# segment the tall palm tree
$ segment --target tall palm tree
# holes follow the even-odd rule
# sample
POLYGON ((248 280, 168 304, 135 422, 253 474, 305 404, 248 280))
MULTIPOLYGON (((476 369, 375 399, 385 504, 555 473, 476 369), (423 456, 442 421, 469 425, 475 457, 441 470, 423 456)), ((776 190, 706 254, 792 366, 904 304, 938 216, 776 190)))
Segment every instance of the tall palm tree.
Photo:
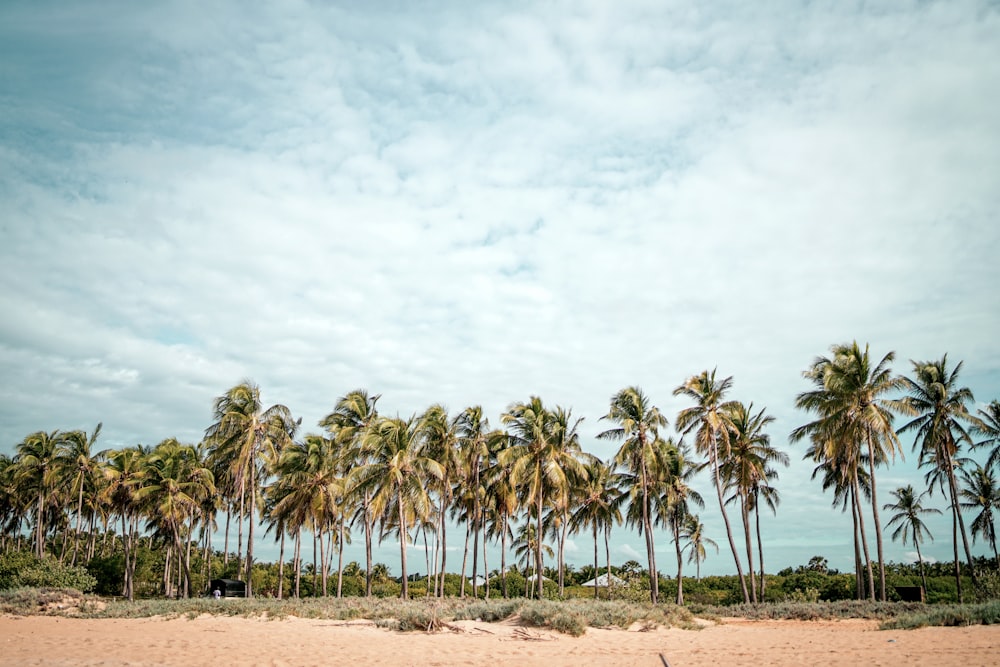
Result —
POLYGON ((397 418, 380 418, 365 434, 363 445, 370 462, 353 470, 351 474, 356 477, 356 483, 362 488, 371 490, 371 508, 374 515, 381 518, 384 525, 394 525, 399 533, 402 582, 401 598, 409 597, 406 550, 412 528, 429 517, 434 509, 428 488, 433 482, 441 479, 444 474, 443 466, 429 457, 424 450, 419 421, 414 416, 408 420, 397 418))
POLYGON ((978 435, 983 436, 984 439, 974 444, 975 448, 992 446, 993 448, 988 457, 987 468, 1000 468, 1000 401, 994 400, 985 407, 987 408, 977 410, 977 418, 971 429, 978 435))
MULTIPOLYGON (((764 408, 754 414, 752 402, 749 407, 738 401, 730 404, 728 418, 731 426, 729 455, 722 463, 722 475, 727 486, 734 491, 733 499, 738 500, 744 529, 748 568, 750 575, 751 601, 756 603, 758 599, 757 581, 754 570, 753 543, 751 536, 751 512, 756 510, 761 487, 771 488, 768 483, 778 476, 771 464, 789 465, 788 455, 771 446, 769 435, 764 432, 766 427, 775 421, 773 417, 765 414, 764 408)), ((763 572, 760 578, 763 584, 763 572)))
POLYGON ((520 501, 517 488, 511 475, 513 461, 502 463, 502 459, 508 458, 501 453, 513 444, 509 436, 504 431, 495 431, 489 440, 489 462, 484 471, 483 487, 484 486, 486 538, 500 542, 501 565, 500 573, 502 592, 505 599, 509 597, 507 582, 507 542, 514 539, 510 523, 518 510, 520 501))
POLYGON ((655 547, 652 529, 653 520, 650 511, 653 493, 654 479, 649 468, 654 455, 654 444, 658 441, 660 428, 665 428, 668 423, 666 418, 650 401, 641 389, 633 386, 621 390, 612 396, 609 412, 600 419, 615 423, 615 427, 599 433, 598 438, 622 443, 615 457, 614 462, 630 471, 636 483, 637 498, 641 515, 640 521, 645 540, 651 585, 650 590, 651 602, 658 603, 658 579, 655 561, 655 547))
POLYGON ((900 488, 890 493, 896 501, 884 505, 883 509, 897 512, 888 521, 886 528, 897 527, 890 537, 894 540, 901 537, 904 546, 911 535, 917 552, 922 584, 926 592, 927 586, 924 563, 920 549, 920 545, 925 535, 933 540, 932 535, 924 523, 921 517, 925 515, 942 514, 940 510, 933 508, 924 508, 920 502, 926 492, 917 495, 911 484, 900 488))
POLYGON ((700 581, 700 564, 707 559, 706 545, 713 546, 718 554, 719 548, 716 542, 705 535, 705 528, 698 515, 688 514, 681 532, 681 538, 686 541, 684 549, 689 551, 688 562, 696 564, 696 580, 700 581))
MULTIPOLYGON (((579 438, 576 429, 581 420, 571 420, 569 411, 558 407, 553 412, 546 409, 540 397, 532 397, 526 402, 511 405, 500 419, 509 429, 513 445, 503 450, 498 457, 500 465, 510 465, 511 476, 517 486, 523 488, 533 504, 533 510, 536 521, 536 572, 539 576, 542 571, 543 516, 546 503, 569 491, 570 474, 586 475, 578 458, 579 438)), ((538 586, 538 598, 542 595, 542 587, 538 586)))
POLYGON ((35 514, 35 554, 39 559, 44 555, 47 527, 47 508, 50 498, 57 488, 58 479, 60 471, 60 458, 67 443, 67 434, 57 430, 48 433, 41 431, 30 434, 16 446, 17 454, 15 477, 16 484, 24 489, 33 491, 36 499, 35 514))
POLYGON ((140 516, 140 504, 136 497, 137 490, 141 487, 145 474, 145 460, 151 451, 142 444, 113 451, 109 454, 107 464, 104 468, 107 485, 103 487, 104 500, 120 518, 124 561, 124 572, 122 588, 122 595, 131 601, 134 597, 135 572, 137 560, 138 523, 140 516))
POLYGON ((232 388, 214 401, 213 410, 214 423, 206 430, 206 440, 211 447, 224 453, 240 491, 240 496, 248 498, 249 506, 248 513, 249 519, 245 571, 247 597, 252 597, 252 574, 255 524, 257 519, 256 503, 262 474, 266 476, 267 467, 276 463, 278 451, 292 440, 298 425, 285 405, 275 404, 265 409, 261 400, 259 386, 248 379, 232 388))
POLYGON ((603 533, 607 565, 606 578, 609 587, 611 578, 609 540, 610 532, 613 526, 622 522, 621 507, 626 497, 622 492, 621 485, 623 480, 621 475, 614 472, 613 467, 595 458, 586 463, 587 478, 581 488, 581 499, 569 522, 570 530, 574 533, 588 527, 592 527, 594 542, 594 568, 595 578, 594 595, 596 600, 599 594, 599 587, 595 584, 599 569, 598 554, 599 532, 603 533))
POLYGON ((741 562, 725 507, 721 467, 724 460, 728 459, 730 448, 730 434, 733 429, 729 415, 732 403, 724 400, 726 394, 732 386, 732 376, 717 381, 715 369, 691 377, 674 390, 674 395, 682 395, 694 401, 695 405, 680 411, 677 420, 677 428, 684 434, 695 432, 695 448, 700 454, 708 456, 708 465, 713 474, 719 504, 736 567, 744 602, 749 604, 751 600, 741 562))
MULTIPOLYGON (((320 421, 320 426, 324 427, 340 446, 342 465, 346 468, 364 465, 367 461, 365 451, 362 443, 366 434, 379 419, 376 404, 382 395, 369 395, 365 389, 356 389, 339 398, 332 412, 320 421)), ((353 521, 360 518, 364 525, 366 559, 365 582, 366 596, 371 598, 372 590, 373 561, 372 554, 373 529, 375 520, 370 507, 371 499, 368 491, 347 485, 345 501, 353 504, 358 508, 353 521)))
POLYGON ((792 441, 809 435, 831 449, 846 449, 846 454, 827 453, 826 458, 842 458, 847 461, 852 475, 862 460, 862 453, 866 451, 871 483, 871 505, 878 552, 880 599, 886 600, 885 563, 881 525, 878 510, 875 468, 902 453, 897 435, 892 426, 894 411, 899 409, 898 403, 884 397, 902 388, 902 379, 893 376, 890 366, 896 355, 890 351, 877 364, 872 361, 867 344, 863 351, 855 340, 850 344, 838 344, 831 347, 831 357, 818 357, 804 374, 818 386, 815 390, 802 393, 796 399, 796 407, 817 413, 816 420, 793 431, 792 441))
POLYGON ((962 443, 972 446, 972 439, 964 424, 974 421, 967 408, 975 400, 970 389, 958 386, 958 376, 962 366, 961 361, 952 369, 948 369, 947 354, 939 360, 918 362, 912 360, 913 376, 901 379, 908 395, 895 403, 898 409, 914 418, 899 429, 898 433, 915 432, 914 448, 919 450, 919 465, 931 468, 928 478, 932 489, 936 483, 943 489, 947 488, 952 512, 954 564, 956 581, 960 602, 963 598, 957 537, 961 537, 971 576, 975 582, 976 574, 960 506, 959 487, 955 471, 958 466, 962 443))
POLYGON ((1000 488, 992 471, 982 466, 977 466, 970 471, 961 471, 963 484, 959 494, 962 499, 961 507, 978 512, 971 525, 973 539, 981 535, 988 542, 992 548, 998 568, 1000 568, 1000 555, 997 550, 996 531, 993 514, 1000 506, 1000 488))
POLYGON ((457 421, 450 418, 447 410, 442 404, 434 404, 421 415, 419 427, 423 434, 425 454, 441 465, 442 474, 440 479, 427 481, 432 483, 439 499, 436 526, 436 536, 439 546, 440 560, 439 571, 442 575, 438 580, 440 587, 434 594, 444 597, 444 574, 446 570, 447 536, 447 510, 451 505, 454 491, 453 484, 460 475, 459 440, 457 421))
POLYGON ((76 565, 78 554, 79 538, 82 533, 84 498, 85 491, 94 492, 98 472, 105 452, 92 452, 93 447, 101 432, 102 424, 98 423, 94 430, 89 436, 84 431, 74 431, 67 434, 67 442, 62 458, 64 474, 69 483, 70 491, 77 496, 76 513, 76 528, 74 533, 72 565, 76 565))

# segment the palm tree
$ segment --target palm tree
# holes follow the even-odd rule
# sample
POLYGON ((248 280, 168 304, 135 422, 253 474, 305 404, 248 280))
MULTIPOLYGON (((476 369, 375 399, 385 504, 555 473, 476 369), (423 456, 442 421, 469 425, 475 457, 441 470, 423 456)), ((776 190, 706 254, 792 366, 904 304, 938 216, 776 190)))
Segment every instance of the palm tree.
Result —
POLYGON ((194 524, 203 499, 215 492, 211 471, 199 460, 195 446, 181 444, 171 437, 157 445, 146 459, 143 471, 144 484, 135 491, 135 501, 146 504, 153 522, 164 525, 171 538, 182 580, 181 596, 188 597, 190 593, 190 547, 186 551, 181 539, 193 535, 194 524))
POLYGON ((993 448, 988 457, 987 468, 1000 467, 1000 401, 994 400, 986 406, 986 409, 977 410, 978 419, 973 423, 972 430, 985 438, 981 441, 976 443, 974 447, 992 446, 993 448))
POLYGON ((541 553, 550 558, 555 554, 554 550, 544 542, 544 533, 540 539, 536 524, 532 524, 530 515, 527 521, 519 528, 512 542, 512 547, 517 561, 523 563, 523 569, 525 577, 525 584, 524 597, 530 597, 536 589, 536 595, 540 600, 543 596, 543 584, 545 579, 543 571, 538 569, 538 554, 541 553), (535 560, 534 568, 531 565, 531 560, 535 560))
POLYGON ((689 449, 683 442, 676 444, 671 440, 659 440, 655 446, 656 455, 652 460, 651 469, 655 483, 654 505, 657 518, 656 525, 666 525, 671 531, 677 564, 677 589, 676 604, 684 605, 683 580, 683 559, 681 542, 684 526, 691 512, 691 505, 703 509, 704 503, 701 495, 689 486, 690 481, 699 468, 688 459, 689 449))
POLYGON ((899 409, 897 402, 886 399, 885 395, 902 388, 902 380, 893 376, 890 365, 894 359, 894 352, 887 353, 876 365, 872 362, 867 344, 864 350, 855 341, 851 344, 838 344, 831 348, 831 357, 818 357, 804 375, 818 385, 815 390, 802 393, 796 399, 796 407, 818 413, 818 419, 792 432, 793 441, 809 435, 829 448, 847 450, 844 454, 826 452, 825 458, 841 458, 847 462, 851 475, 856 477, 856 470, 866 451, 871 483, 871 501, 879 564, 880 599, 886 600, 885 564, 881 525, 878 513, 875 467, 895 457, 901 450, 898 438, 892 427, 894 410, 899 409))
POLYGON ((374 515, 381 518, 384 525, 394 525, 399 533, 402 582, 401 597, 405 599, 408 595, 406 547, 409 541, 409 531, 420 521, 430 516, 434 507, 427 487, 444 476, 443 466, 426 455, 421 438, 420 423, 414 416, 407 420, 396 418, 380 418, 366 433, 362 444, 370 462, 353 470, 350 474, 355 477, 357 486, 371 491, 371 508, 374 515))
POLYGON ((648 565, 651 576, 650 596, 654 605, 658 600, 658 579, 656 575, 655 550, 650 511, 654 481, 649 468, 654 455, 653 448, 658 439, 659 429, 667 427, 667 419, 638 387, 627 387, 612 396, 609 413, 601 418, 617 425, 598 434, 598 438, 622 443, 615 457, 614 462, 630 471, 636 483, 637 499, 641 515, 641 529, 645 538, 648 565))
POLYGON ((76 565, 78 554, 79 538, 82 533, 82 528, 84 497, 85 489, 93 492, 100 464, 106 452, 92 453, 93 446, 101 432, 102 424, 98 423, 90 437, 84 431, 73 431, 67 435, 66 449, 63 453, 62 462, 66 477, 68 478, 70 491, 75 493, 77 497, 76 514, 76 526, 73 542, 73 553, 71 564, 76 565))
POLYGON ((621 486, 623 479, 621 475, 614 472, 612 467, 595 458, 586 464, 587 478, 580 490, 581 494, 579 505, 570 518, 569 525, 572 532, 576 533, 587 527, 592 527, 594 542, 594 568, 595 578, 594 595, 596 600, 599 594, 599 588, 595 582, 599 571, 598 554, 598 543, 599 531, 603 532, 607 565, 607 582, 610 587, 611 576, 609 541, 610 532, 614 524, 620 524, 622 520, 621 506, 626 497, 622 492, 621 486))
POLYGON ((1000 568, 1000 555, 997 550, 996 533, 993 514, 1000 506, 1000 490, 992 471, 982 466, 977 466, 971 471, 962 471, 963 487, 960 492, 960 496, 963 500, 961 507, 970 510, 974 510, 978 512, 971 525, 971 530, 974 541, 980 535, 991 545, 998 568, 1000 568))
POLYGON ((950 371, 945 354, 940 360, 921 362, 911 361, 914 376, 901 379, 908 395, 896 402, 899 410, 914 417, 899 429, 899 433, 915 431, 914 448, 919 448, 919 465, 931 468, 928 478, 930 489, 936 484, 943 489, 947 486, 952 513, 954 563, 956 582, 960 603, 963 599, 961 581, 961 569, 958 551, 958 538, 960 534, 973 581, 977 578, 960 507, 959 488, 955 473, 962 443, 972 446, 971 436, 961 422, 974 422, 966 406, 974 401, 973 393, 966 387, 958 387, 958 376, 962 366, 961 361, 950 371))
POLYGON ((428 408, 421 417, 420 429, 423 433, 425 454, 441 465, 442 475, 439 480, 431 480, 439 498, 436 527, 440 556, 439 572, 443 575, 439 578, 440 589, 435 591, 435 595, 444 596, 444 574, 446 570, 446 554, 447 550, 446 527, 447 510, 452 505, 453 483, 460 473, 459 450, 459 434, 457 428, 457 421, 450 419, 446 408, 438 403, 428 408))
POLYGON ((719 548, 716 542, 704 535, 704 525, 696 514, 688 514, 681 532, 681 538, 687 541, 684 549, 689 551, 688 562, 696 564, 696 580, 700 581, 700 564, 707 559, 706 545, 713 546, 718 554, 719 548))
MULTIPOLYGON (((342 465, 345 469, 364 465, 367 461, 362 442, 367 432, 378 420, 376 404, 382 395, 369 395, 365 389, 355 389, 338 400, 333 411, 320 421, 320 426, 324 427, 340 446, 342 465)), ((375 519, 370 508, 371 499, 367 491, 349 486, 345 489, 347 503, 356 502, 357 512, 354 517, 355 522, 359 517, 364 524, 366 557, 365 584, 367 597, 371 597, 373 565, 372 558, 372 533, 375 519)))
MULTIPOLYGON (((539 397, 531 397, 528 402, 511 405, 500 419, 508 426, 513 444, 499 454, 499 464, 511 466, 511 476, 515 484, 523 489, 531 500, 536 521, 536 574, 542 573, 542 524, 545 504, 568 492, 571 473, 586 475, 582 465, 575 455, 579 452, 579 439, 576 429, 581 420, 571 421, 569 411, 557 407, 553 412, 546 409, 539 397)), ((538 596, 540 600, 543 591, 538 586, 538 596)))
POLYGON ((695 447, 698 452, 708 456, 708 465, 713 473, 719 506, 725 525, 730 546, 735 562, 744 602, 749 604, 750 598, 743 569, 732 533, 731 525, 725 510, 721 465, 728 458, 730 449, 730 434, 733 428, 729 416, 732 403, 722 400, 732 385, 732 377, 716 380, 715 369, 691 377, 674 390, 674 395, 683 395, 695 401, 695 405, 680 411, 677 420, 677 428, 684 434, 695 432, 695 447))
POLYGON ((138 522, 140 515, 140 506, 135 494, 143 482, 145 471, 145 460, 151 451, 142 445, 138 445, 111 452, 108 457, 108 462, 104 469, 107 484, 103 489, 104 500, 120 518, 124 560, 124 571, 122 594, 130 601, 134 599, 134 585, 137 556, 138 522))
POLYGON ((511 473, 513 462, 501 463, 502 452, 513 444, 509 436, 504 431, 495 431, 489 440, 489 463, 484 471, 484 485, 486 538, 500 541, 501 564, 500 572, 502 591, 505 599, 509 597, 507 582, 507 565, 506 561, 508 540, 513 540, 513 534, 510 524, 511 518, 515 516, 518 510, 520 500, 511 473))
MULTIPOLYGON (((756 509, 761 487, 770 489, 769 482, 778 476, 772 466, 773 462, 789 466, 788 455, 771 447, 769 436, 763 430, 775 420, 772 416, 765 416, 763 408, 754 415, 752 402, 749 407, 737 401, 730 404, 727 417, 731 427, 729 456, 722 462, 722 474, 727 486, 734 490, 733 500, 738 499, 742 518, 750 576, 751 598, 755 604, 758 599, 757 585, 754 568, 750 513, 756 509)), ((761 585, 764 576, 761 572, 761 585)))
POLYGON ((894 541, 901 536, 904 546, 911 535, 917 552, 922 584, 926 592, 927 586, 923 559, 920 549, 920 545, 925 535, 933 540, 933 537, 921 518, 922 515, 941 514, 940 510, 932 508, 924 508, 921 504, 921 500, 926 493, 916 494, 911 484, 891 492, 896 502, 885 504, 883 509, 897 512, 888 521, 886 528, 897 526, 891 537, 894 541))
POLYGON ((47 531, 47 509, 50 498, 56 489, 60 470, 60 458, 67 443, 67 434, 57 430, 49 433, 41 431, 29 435, 17 445, 17 458, 14 478, 17 485, 23 489, 33 491, 36 499, 35 520, 35 555, 39 558, 43 558, 47 531))
POLYGON ((245 380, 214 400, 213 413, 215 421, 206 431, 206 441, 228 461, 241 496, 249 499, 249 521, 245 568, 246 596, 252 598, 252 577, 254 528, 256 523, 256 504, 262 471, 261 464, 270 465, 276 462, 278 451, 292 440, 298 425, 287 407, 278 403, 264 410, 260 395, 260 388, 250 380, 245 380))

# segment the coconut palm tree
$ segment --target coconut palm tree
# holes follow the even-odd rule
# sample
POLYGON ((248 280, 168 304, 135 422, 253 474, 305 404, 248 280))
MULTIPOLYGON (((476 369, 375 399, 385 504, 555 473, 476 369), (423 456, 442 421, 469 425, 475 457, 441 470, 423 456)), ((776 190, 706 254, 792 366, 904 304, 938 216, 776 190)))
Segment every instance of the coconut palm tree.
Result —
POLYGON ((206 431, 206 442, 229 462, 232 475, 239 489, 239 495, 248 499, 249 505, 248 513, 249 519, 245 569, 246 595, 252 597, 252 573, 255 525, 257 521, 257 498, 268 470, 277 460, 278 451, 292 440, 298 425, 285 405, 275 404, 265 409, 261 400, 259 387, 250 380, 245 380, 214 400, 213 411, 214 422, 206 431))
POLYGON ((510 523, 516 514, 520 505, 520 500, 511 473, 513 462, 501 463, 501 459, 506 458, 500 454, 513 444, 509 436, 503 431, 495 431, 489 440, 489 462, 483 473, 484 499, 484 520, 486 528, 486 538, 500 542, 501 565, 500 573, 502 592, 505 599, 509 597, 507 582, 507 542, 514 539, 510 523))
POLYGON ((816 384, 816 389, 802 393, 796 399, 796 407, 817 413, 816 420, 792 432, 793 441, 809 436, 829 448, 846 450, 844 454, 826 453, 825 458, 843 459, 854 477, 862 459, 862 453, 866 453, 871 483, 872 512, 878 552, 880 599, 886 600, 885 566, 882 532, 878 509, 875 468, 902 453, 897 435, 892 426, 895 412, 900 405, 884 396, 901 389, 903 380, 892 375, 890 365, 894 359, 894 352, 887 353, 877 364, 872 361, 867 344, 863 351, 855 340, 852 344, 838 344, 831 347, 831 357, 818 357, 804 375, 816 384))
MULTIPOLYGON (((510 465, 510 473, 515 485, 523 489, 527 498, 531 499, 536 525, 536 574, 542 573, 542 538, 544 534, 542 525, 545 506, 569 491, 571 473, 576 473, 582 477, 586 474, 577 456, 580 450, 577 429, 580 419, 573 421, 568 410, 558 407, 553 412, 545 408, 540 398, 532 397, 526 402, 511 405, 500 419, 508 428, 512 445, 501 452, 498 458, 500 465, 510 465)), ((539 585, 537 594, 541 599, 542 591, 539 585)))
POLYGON ((732 403, 723 399, 732 385, 732 376, 717 381, 715 369, 691 377, 674 390, 674 395, 682 395, 694 401, 695 405, 680 411, 677 420, 677 428, 684 434, 695 433, 695 448, 699 453, 708 457, 707 464, 713 475, 719 504, 736 567, 744 602, 749 604, 750 598, 743 569, 725 507, 721 466, 728 457, 730 449, 730 434, 733 428, 729 416, 732 403))
POLYGON ((181 595, 186 598, 190 595, 190 548, 185 549, 181 538, 190 538, 194 531, 194 525, 203 499, 215 493, 214 481, 210 470, 200 461, 195 446, 178 443, 177 439, 170 438, 158 444, 144 461, 142 486, 136 489, 134 496, 137 502, 145 505, 153 522, 164 525, 171 538, 182 580, 181 595))
POLYGON ((1000 468, 1000 401, 994 400, 985 407, 987 408, 977 410, 977 418, 972 427, 972 431, 985 438, 974 444, 975 448, 992 446, 993 448, 989 455, 986 467, 989 469, 1000 468))
POLYGON ((686 541, 683 550, 689 551, 688 562, 696 564, 696 580, 700 582, 700 564, 707 559, 706 545, 713 546, 718 554, 719 548, 716 542, 705 535, 705 528, 698 515, 688 514, 682 528, 680 537, 686 541))
POLYGON ((454 492, 453 485, 461 474, 460 465, 459 436, 457 422, 449 417, 447 409, 438 403, 428 408, 421 417, 419 427, 422 432, 425 454, 441 465, 442 475, 439 480, 428 480, 435 485, 432 490, 437 494, 439 501, 437 505, 438 514, 435 527, 440 557, 439 571, 443 574, 438 580, 440 587, 434 594, 444 597, 444 579, 443 575, 446 571, 447 535, 447 510, 451 506, 454 492))
POLYGON ((89 436, 84 431, 74 431, 67 434, 66 445, 61 458, 64 476, 69 483, 70 492, 76 495, 76 528, 74 533, 72 565, 76 565, 78 554, 79 538, 82 533, 82 527, 85 491, 94 492, 97 477, 105 452, 93 452, 93 447, 101 432, 102 424, 98 423, 94 430, 89 436))
POLYGON ((960 492, 955 470, 958 466, 962 443, 972 446, 972 439, 964 424, 975 421, 966 407, 975 400, 970 389, 958 386, 958 376, 962 366, 961 361, 952 369, 948 369, 947 354, 939 360, 919 362, 911 361, 914 376, 901 379, 907 395, 894 403, 899 410, 914 418, 899 428, 899 433, 915 432, 914 449, 919 450, 919 465, 931 468, 927 478, 931 489, 936 485, 947 490, 952 511, 954 564, 959 600, 963 600, 958 543, 960 535, 973 582, 976 575, 960 505, 960 492))
POLYGON ((733 490, 732 500, 738 500, 744 529, 748 568, 750 575, 751 601, 757 603, 758 593, 754 564, 750 514, 756 509, 761 487, 769 488, 769 482, 778 476, 771 464, 789 465, 788 455, 771 447, 770 436, 763 431, 775 420, 772 416, 766 415, 763 408, 754 415, 752 402, 749 406, 737 401, 730 404, 727 417, 731 426, 729 454, 722 463, 722 476, 727 487, 733 490))
POLYGON ((649 468, 654 455, 654 445, 659 439, 659 429, 667 427, 667 420, 640 388, 632 386, 621 390, 612 397, 609 412, 601 418, 617 425, 598 434, 598 438, 622 443, 614 459, 615 464, 623 467, 631 473, 635 482, 639 510, 641 530, 645 538, 648 565, 651 576, 650 596, 654 605, 658 600, 658 579, 656 575, 655 550, 652 528, 653 520, 650 511, 654 489, 654 479, 649 468))
POLYGON ((103 500, 120 519, 124 561, 124 571, 122 593, 130 601, 134 599, 134 584, 137 559, 138 521, 141 515, 141 507, 135 493, 142 485, 146 471, 145 460, 150 453, 150 449, 142 445, 112 451, 108 456, 107 464, 103 470, 107 483, 103 488, 103 500))
MULTIPOLYGON (((333 410, 319 422, 336 441, 340 447, 342 466, 346 469, 364 465, 368 460, 362 443, 367 431, 379 420, 376 404, 382 395, 369 395, 365 389, 356 389, 339 398, 333 410)), ((348 485, 345 489, 345 503, 357 507, 353 521, 361 520, 364 526, 366 559, 365 582, 366 596, 371 598, 373 565, 372 552, 373 530, 375 520, 370 507, 371 499, 368 491, 348 485)))
POLYGON ((405 599, 408 595, 406 548, 410 538, 410 532, 419 522, 428 519, 434 509, 429 487, 444 476, 443 466, 428 456, 421 436, 420 421, 414 417, 407 420, 396 418, 380 418, 365 434, 362 445, 370 462, 351 471, 356 485, 371 492, 371 511, 382 520, 384 526, 394 526, 399 533, 402 582, 401 597, 405 599))
POLYGON ((960 491, 961 503, 962 508, 978 512, 971 525, 971 530, 974 541, 979 535, 989 543, 992 548, 998 568, 1000 568, 1000 555, 997 550, 996 533, 993 514, 1000 506, 1000 488, 992 471, 982 466, 976 466, 970 471, 961 471, 963 485, 960 491))
POLYGON ((925 535, 933 540, 932 535, 924 523, 921 517, 925 515, 942 514, 940 510, 933 508, 924 508, 920 502, 926 492, 917 495, 911 484, 900 488, 890 493, 896 502, 883 505, 883 509, 896 512, 888 521, 886 528, 897 527, 890 537, 894 540, 901 537, 904 547, 911 536, 916 548, 922 583, 926 592, 927 584, 923 560, 920 547, 925 535))
MULTIPOLYGON (((569 527, 574 534, 588 527, 592 527, 594 542, 594 571, 596 580, 599 571, 598 554, 599 532, 603 533, 607 568, 606 575, 608 586, 611 579, 609 538, 612 527, 622 522, 621 508, 627 496, 622 491, 623 477, 607 464, 595 458, 585 464, 587 477, 580 489, 581 493, 579 504, 569 519, 569 527)), ((594 592, 595 600, 599 594, 599 589, 595 580, 594 592)))
POLYGON ((652 460, 651 469, 655 483, 656 492, 653 496, 656 520, 654 525, 665 526, 670 530, 674 544, 677 567, 677 589, 676 604, 684 605, 683 578, 683 559, 681 542, 683 529, 692 507, 704 508, 703 496, 690 487, 690 480, 698 470, 689 457, 689 448, 682 442, 678 444, 669 439, 658 441, 655 446, 657 454, 652 460))
POLYGON ((16 447, 17 451, 14 476, 16 484, 25 491, 30 490, 35 494, 35 542, 34 549, 36 557, 41 558, 44 554, 47 529, 47 510, 50 499, 58 487, 60 468, 60 459, 67 444, 68 434, 57 430, 48 433, 41 431, 28 435, 16 447))

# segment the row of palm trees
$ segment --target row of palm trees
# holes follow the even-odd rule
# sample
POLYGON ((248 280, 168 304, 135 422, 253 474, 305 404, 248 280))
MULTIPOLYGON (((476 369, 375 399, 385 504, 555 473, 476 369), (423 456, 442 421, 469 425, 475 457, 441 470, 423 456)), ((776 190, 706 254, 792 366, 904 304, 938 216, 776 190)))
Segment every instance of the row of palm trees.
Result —
MULTIPOLYGON (((181 595, 190 595, 192 543, 209 553, 219 517, 226 514, 224 556, 229 559, 230 521, 237 521, 236 555, 252 596, 255 531, 260 519, 280 546, 279 567, 284 568, 286 540, 292 540, 296 596, 304 542, 311 536, 325 595, 329 576, 336 568, 338 596, 343 588, 343 551, 356 532, 364 535, 367 595, 372 595, 372 543, 394 535, 399 541, 402 595, 408 596, 407 544, 423 540, 431 594, 444 595, 448 526, 464 526, 463 594, 468 555, 472 555, 473 593, 481 554, 485 573, 488 542, 500 543, 501 588, 507 596, 507 551, 525 555, 537 577, 543 571, 548 539, 554 543, 560 590, 567 535, 587 531, 593 536, 595 572, 601 536, 610 575, 609 535, 613 526, 623 522, 643 534, 649 573, 657 573, 655 529, 666 528, 673 542, 677 568, 677 602, 683 604, 683 558, 700 566, 709 540, 695 511, 705 503, 690 481, 699 469, 710 473, 744 602, 763 600, 766 585, 759 510, 778 508, 777 466, 788 466, 788 455, 772 446, 767 429, 774 420, 765 411, 729 398, 733 380, 705 371, 689 378, 673 392, 690 402, 675 418, 676 438, 667 437, 668 419, 637 386, 614 394, 598 438, 618 443, 616 455, 607 463, 581 450, 578 419, 562 406, 548 407, 538 396, 509 406, 494 429, 478 406, 451 415, 439 404, 409 418, 380 415, 377 396, 358 389, 343 396, 320 422, 323 432, 296 438, 300 424, 283 404, 264 408, 257 385, 246 380, 213 401, 213 421, 197 447, 167 440, 152 448, 141 446, 93 453, 99 430, 31 434, 18 445, 15 457, 0 457, 0 507, 4 541, 34 520, 34 550, 42 556, 50 534, 64 536, 58 555, 74 563, 92 555, 97 523, 119 526, 125 557, 123 594, 132 597, 136 542, 143 531, 161 536, 181 595), (736 508, 743 530, 739 546, 726 508, 736 508)), ((981 508, 972 529, 995 545, 992 510, 999 500, 991 470, 1000 462, 1000 405, 995 401, 973 416, 971 392, 956 383, 961 364, 949 370, 946 357, 936 362, 914 362, 912 378, 891 374, 892 353, 873 364, 868 351, 855 344, 833 346, 830 355, 817 358, 804 375, 813 386, 795 401, 815 419, 792 432, 792 441, 806 440, 824 488, 834 491, 834 505, 852 511, 858 597, 885 598, 885 568, 875 473, 903 451, 897 434, 914 431, 928 488, 946 493, 953 518, 956 578, 960 588, 959 537, 972 564, 961 510, 981 508), (994 448, 985 467, 974 468, 960 453, 973 445, 972 433, 994 448), (865 504, 869 504, 877 542, 878 591, 867 539, 865 504), (896 431, 891 424, 898 413, 911 419, 896 431)), ((921 493, 894 491, 893 538, 923 540, 921 493)), ((650 577, 650 599, 659 601, 658 577, 650 577)))

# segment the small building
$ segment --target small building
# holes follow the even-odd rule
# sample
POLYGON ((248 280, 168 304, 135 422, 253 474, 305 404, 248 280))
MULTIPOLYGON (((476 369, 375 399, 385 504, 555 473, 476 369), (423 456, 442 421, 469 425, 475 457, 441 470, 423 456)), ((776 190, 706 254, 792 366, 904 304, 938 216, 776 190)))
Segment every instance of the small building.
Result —
MULTIPOLYGON (((609 582, 608 581, 609 577, 607 573, 601 575, 596 578, 581 584, 581 586, 588 587, 607 587, 609 582)), ((619 586, 623 585, 627 582, 612 574, 610 576, 610 586, 619 586)))
POLYGON ((214 579, 210 581, 209 596, 213 595, 216 590, 220 591, 220 597, 231 598, 246 598, 246 583, 240 580, 224 579, 214 579))

